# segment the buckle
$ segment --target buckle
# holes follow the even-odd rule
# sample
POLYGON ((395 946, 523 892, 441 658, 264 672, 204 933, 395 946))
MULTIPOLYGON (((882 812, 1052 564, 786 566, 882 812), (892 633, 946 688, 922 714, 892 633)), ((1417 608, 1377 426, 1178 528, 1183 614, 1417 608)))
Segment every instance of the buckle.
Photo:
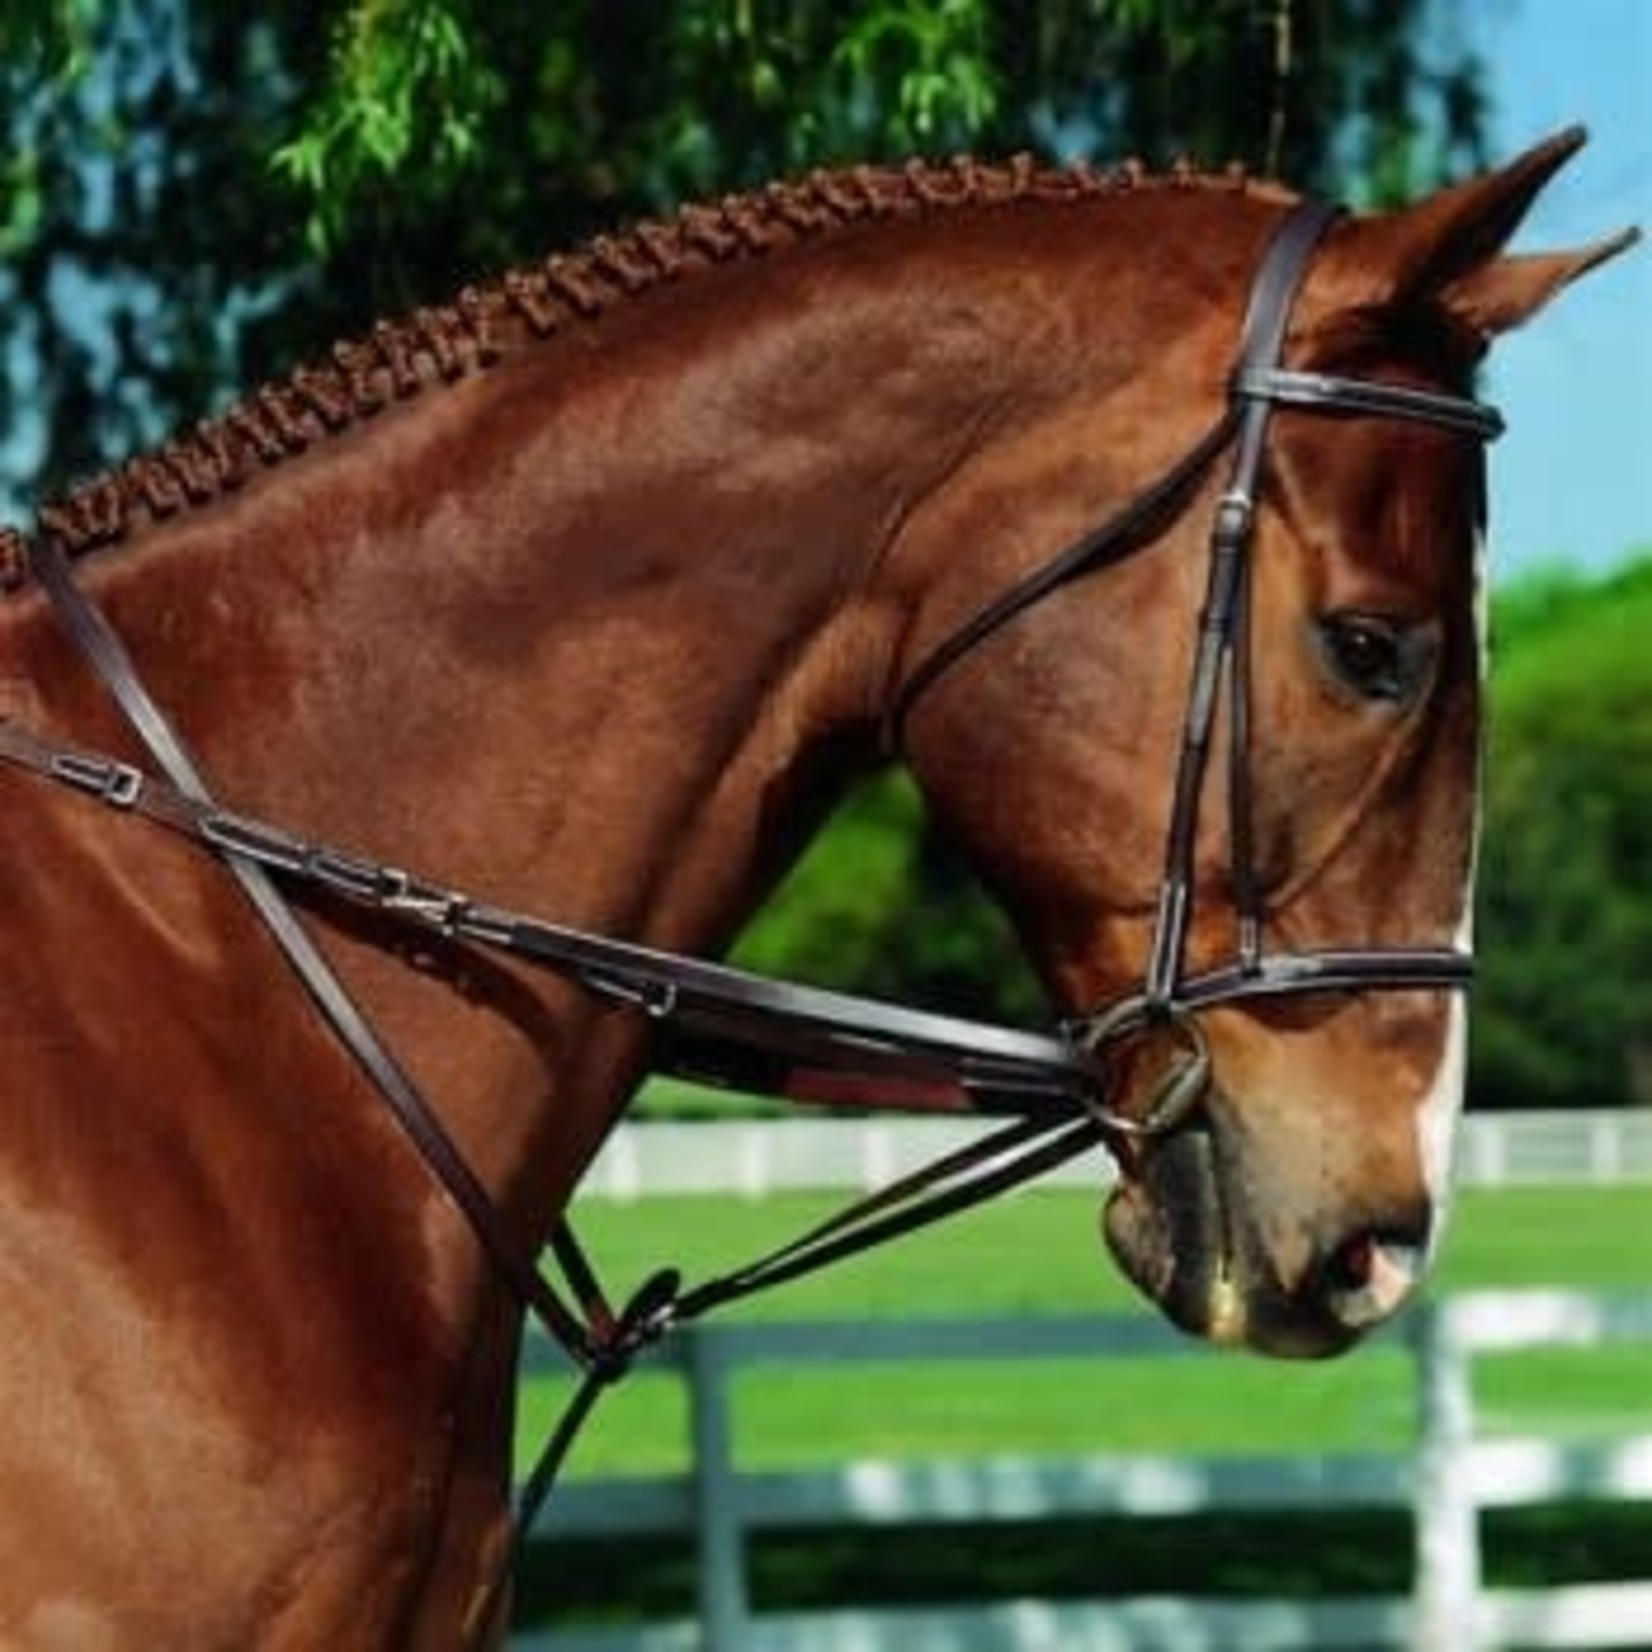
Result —
POLYGON ((1086 1106, 1101 1128, 1139 1139, 1165 1135, 1175 1130, 1204 1100, 1213 1077, 1213 1060, 1207 1036, 1194 1014, 1177 1003, 1136 995, 1067 1025, 1067 1033, 1076 1045, 1100 1064, 1103 1075, 1102 1095, 1086 1106), (1145 1105, 1141 1114, 1123 1114, 1111 1103, 1118 1090, 1120 1057, 1132 1048, 1157 1043, 1166 1060, 1148 1086, 1145 1105))
POLYGON ((145 782, 143 773, 131 765, 105 758, 72 753, 56 753, 49 759, 49 771, 52 778, 83 792, 115 808, 131 809, 140 798, 145 782))
POLYGON ((1254 500, 1247 492, 1234 488, 1224 493, 1217 502, 1212 531, 1215 540, 1222 545, 1244 545, 1249 539, 1255 512, 1254 500))

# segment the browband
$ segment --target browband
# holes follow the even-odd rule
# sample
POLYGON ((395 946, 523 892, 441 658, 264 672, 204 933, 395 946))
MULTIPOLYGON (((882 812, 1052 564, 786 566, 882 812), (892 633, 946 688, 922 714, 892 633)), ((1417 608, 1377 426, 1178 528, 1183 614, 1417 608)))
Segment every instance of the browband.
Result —
POLYGON ((1505 421, 1497 409, 1464 397, 1412 387, 1317 372, 1286 369, 1275 366, 1248 365, 1235 374, 1232 390, 1235 397, 1349 416, 1386 416, 1430 424, 1487 441, 1496 440, 1505 430, 1505 421))

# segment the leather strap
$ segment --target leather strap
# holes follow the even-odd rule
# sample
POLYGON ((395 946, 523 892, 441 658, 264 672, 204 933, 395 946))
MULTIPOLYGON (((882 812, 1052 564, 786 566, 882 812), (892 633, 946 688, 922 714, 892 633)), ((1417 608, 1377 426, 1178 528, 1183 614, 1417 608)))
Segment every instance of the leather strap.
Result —
MULTIPOLYGON (((523 1303, 576 1358, 588 1363, 595 1355, 584 1325, 521 1251, 500 1211, 406 1071, 386 1048, 263 867, 247 858, 225 855, 224 864, 269 931, 298 978, 470 1224, 490 1261, 523 1303)), ((32 546, 31 566, 58 614, 182 799, 206 812, 216 809, 198 766, 139 679, 124 645, 103 614, 79 589, 65 554, 55 541, 44 539, 32 546)), ((123 778, 115 797, 131 786, 123 778)))
POLYGON ((895 691, 885 715, 882 741, 886 753, 895 757, 903 751, 905 722, 913 705, 934 682, 1006 623, 1062 586, 1082 576, 1119 563, 1157 537, 1177 515, 1188 494, 1234 437, 1239 417, 1237 405, 1232 406, 1156 478, 1102 524, 1080 537, 1053 559, 985 605, 920 660, 895 691))
POLYGON ((1327 414, 1394 417, 1428 424, 1487 442, 1496 440, 1505 431, 1505 421, 1495 408, 1462 397, 1406 386, 1323 373, 1289 370, 1274 365, 1254 364, 1244 367, 1235 377, 1233 388, 1235 395, 1327 414))
MULTIPOLYGON (((146 691, 106 617, 78 588, 59 546, 35 548, 35 572, 68 628, 170 779, 161 780, 109 756, 58 746, 0 718, 0 757, 118 812, 137 814, 188 837, 227 864, 326 1019, 382 1095, 435 1177, 468 1218, 491 1262, 581 1369, 581 1380, 521 1489, 513 1517, 521 1543, 600 1394, 671 1328, 733 1301, 815 1271, 979 1204, 1134 1127, 1104 1111, 1099 1100, 1102 1067, 1070 1043, 771 981, 510 914, 341 850, 311 843, 215 804, 194 761, 146 691), (685 1290, 675 1269, 658 1270, 615 1310, 569 1223, 557 1221, 548 1244, 580 1310, 572 1309, 515 1246, 501 1214, 415 1084, 390 1054, 309 938, 274 879, 279 875, 453 937, 508 950, 574 976, 592 990, 662 1018, 701 1016, 725 1040, 800 1052, 815 1062, 888 1076, 892 1064, 907 1077, 896 1104, 947 1071, 962 1098, 1014 1108, 1015 1120, 862 1200, 764 1258, 685 1290)), ((482 1604, 487 1622, 502 1607, 507 1571, 500 1571, 482 1604)))
POLYGON ((506 953, 575 979, 590 992, 647 1018, 654 1067, 706 1083, 799 1099, 916 1111, 1032 1114, 1063 1119, 1092 1109, 1101 1075, 1093 1061, 1065 1038, 913 1009, 884 1001, 783 981, 573 928, 480 902, 414 874, 229 811, 106 755, 54 745, 0 718, 0 756, 119 812, 139 813, 236 866, 246 866, 456 941, 506 953))
MULTIPOLYGON (((1143 987, 1147 1002, 1167 1012, 1177 1000, 1191 915, 1194 849, 1216 709, 1224 689, 1233 712, 1228 803, 1233 842, 1230 858, 1242 973, 1251 971, 1260 955, 1260 902, 1250 862, 1250 811, 1245 776, 1249 733, 1248 650, 1244 633, 1248 615, 1248 554, 1253 532, 1257 490, 1272 402, 1263 396, 1229 396, 1236 422, 1234 467, 1212 523, 1207 588, 1199 624, 1173 789, 1159 902, 1143 987)), ((1312 252, 1342 210, 1332 203, 1310 199, 1299 203, 1287 216, 1270 243, 1255 277, 1242 327, 1236 374, 1279 362, 1291 312, 1312 252)))

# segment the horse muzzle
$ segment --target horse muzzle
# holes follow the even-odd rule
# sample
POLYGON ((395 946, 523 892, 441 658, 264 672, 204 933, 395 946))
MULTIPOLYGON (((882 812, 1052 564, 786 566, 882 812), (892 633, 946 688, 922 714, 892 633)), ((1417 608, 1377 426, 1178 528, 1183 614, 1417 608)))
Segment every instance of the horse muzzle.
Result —
POLYGON ((1251 1174, 1222 1117, 1223 1099, 1216 1095, 1171 1131, 1139 1140, 1102 1212, 1102 1230, 1109 1249, 1127 1277, 1179 1327, 1197 1337, 1281 1357, 1316 1358, 1342 1353, 1403 1306, 1421 1277, 1428 1248, 1428 1220, 1413 1207, 1373 1221, 1368 1212, 1290 1212, 1279 1209, 1251 1174))

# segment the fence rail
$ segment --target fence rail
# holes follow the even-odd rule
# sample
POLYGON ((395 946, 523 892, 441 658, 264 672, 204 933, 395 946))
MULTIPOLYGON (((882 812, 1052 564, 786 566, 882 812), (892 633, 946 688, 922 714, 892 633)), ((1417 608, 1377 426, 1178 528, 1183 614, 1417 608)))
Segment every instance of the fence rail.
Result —
MULTIPOLYGON (((617 1128, 582 1185, 582 1193, 624 1199, 667 1193, 736 1193, 753 1198, 795 1190, 871 1190, 981 1133, 979 1121, 935 1118, 790 1118, 723 1122, 631 1121, 617 1128)), ((1458 1179, 1469 1186, 1652 1183, 1652 1110, 1622 1110, 1469 1115, 1462 1123, 1458 1179)), ((1051 1172, 1039 1185, 1095 1186, 1112 1174, 1108 1160, 1099 1151, 1051 1172)))
POLYGON ((1141 1319, 695 1326, 660 1352, 659 1362, 689 1384, 694 1459, 684 1475, 567 1484, 554 1499, 545 1524, 555 1536, 692 1532, 698 1551, 698 1620, 612 1630, 537 1631, 512 1643, 523 1652, 909 1652, 1086 1648, 1086 1652, 1327 1652, 1342 1647, 1402 1646, 1412 1652, 1466 1652, 1495 1648, 1616 1648, 1652 1645, 1652 1580, 1521 1591, 1483 1588, 1478 1531, 1479 1510, 1563 1499, 1652 1502, 1652 1435, 1586 1442, 1476 1437, 1472 1363, 1479 1352, 1652 1341, 1652 1293, 1467 1292, 1414 1310, 1397 1336, 1411 1356, 1420 1430, 1409 1454, 1194 1459, 1148 1456, 856 1462, 820 1472, 742 1472, 734 1464, 732 1390, 736 1374, 756 1367, 986 1359, 1043 1360, 1181 1356, 1197 1350, 1156 1321, 1141 1319), (1142 1597, 1102 1603, 996 1602, 757 1616, 748 1600, 745 1545, 751 1534, 776 1527, 1026 1519, 1035 1516, 1368 1508, 1411 1511, 1415 1535, 1414 1587, 1409 1598, 1235 1601, 1142 1597))

